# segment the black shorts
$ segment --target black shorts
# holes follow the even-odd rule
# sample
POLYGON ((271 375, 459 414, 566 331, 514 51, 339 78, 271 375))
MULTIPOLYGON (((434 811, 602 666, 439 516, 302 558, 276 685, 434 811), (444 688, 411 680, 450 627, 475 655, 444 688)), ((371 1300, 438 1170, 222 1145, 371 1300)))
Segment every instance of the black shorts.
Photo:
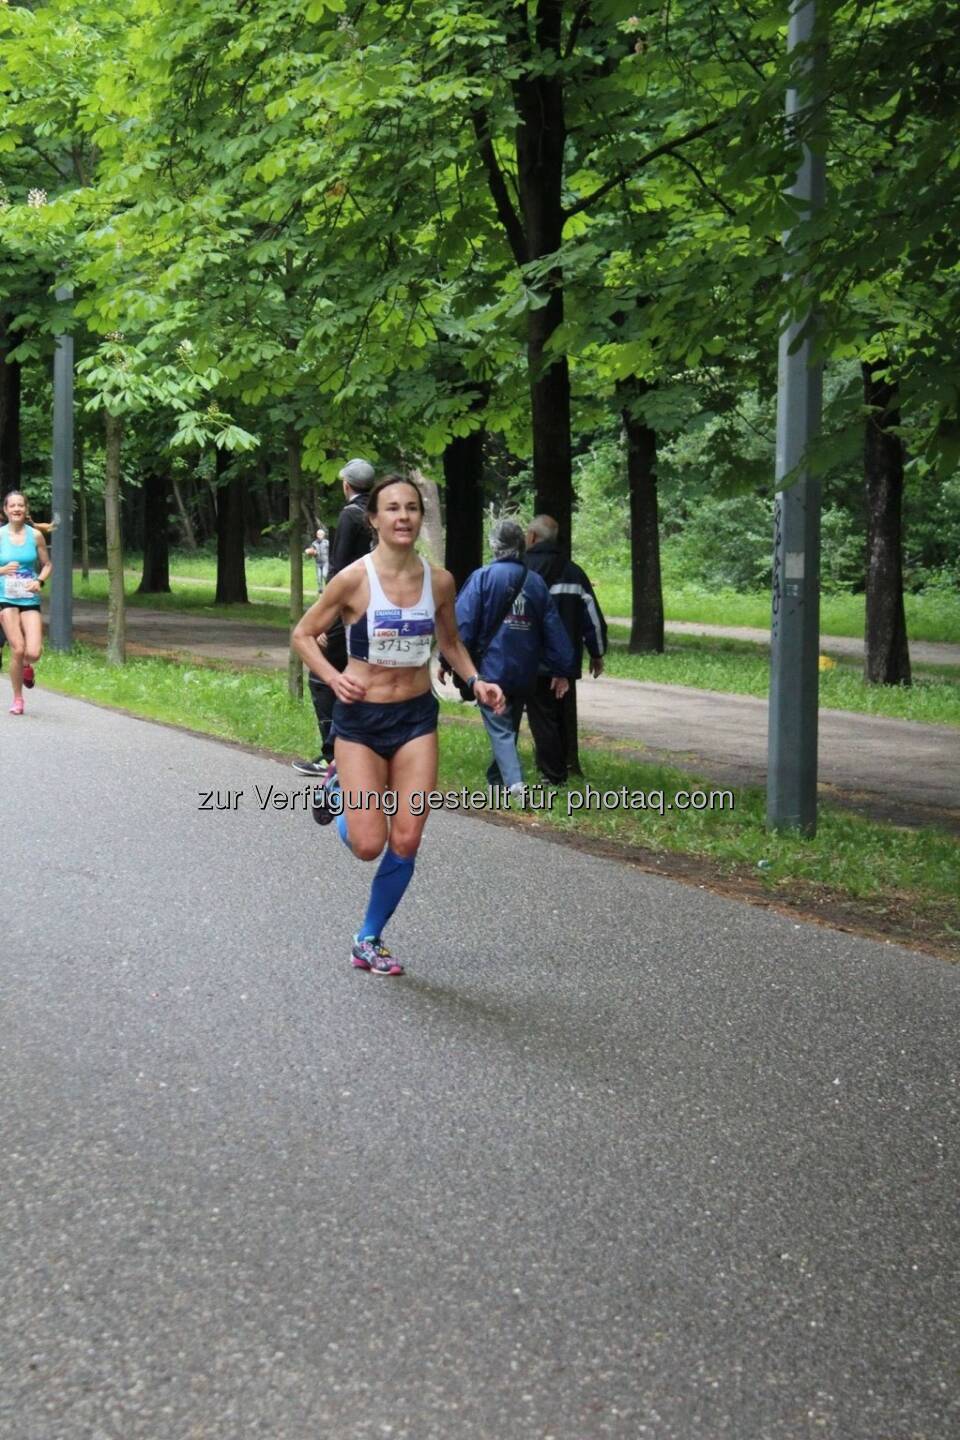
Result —
POLYGON ((404 744, 437 730, 439 705, 431 690, 411 699, 393 702, 357 702, 347 703, 337 700, 333 708, 332 736, 363 745, 389 761, 404 744))

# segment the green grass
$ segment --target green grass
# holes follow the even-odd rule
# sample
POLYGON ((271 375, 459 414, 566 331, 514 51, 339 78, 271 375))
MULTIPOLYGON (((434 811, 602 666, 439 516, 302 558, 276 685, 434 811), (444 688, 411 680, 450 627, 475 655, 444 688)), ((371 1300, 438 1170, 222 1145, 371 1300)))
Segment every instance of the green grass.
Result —
MULTIPOLYGON (((767 650, 753 644, 714 637, 670 636, 664 655, 630 655, 626 648, 628 632, 626 627, 611 626, 606 672, 613 677, 767 697, 769 685, 769 659, 767 650)), ((960 671, 934 667, 916 667, 912 687, 871 686, 864 683, 860 663, 840 663, 820 673, 820 707, 922 722, 960 726, 960 671)))
MULTIPOLYGON (((254 598, 246 605, 214 605, 215 584, 205 582, 196 583, 171 576, 172 593, 140 595, 137 591, 140 575, 132 570, 125 572, 125 592, 127 604, 132 607, 194 614, 211 618, 240 620, 251 624, 289 628, 289 599, 287 594, 268 595, 247 589, 254 598)), ((74 577, 74 595, 76 599, 107 603, 108 579, 106 571, 91 571, 88 580, 83 580, 77 572, 74 577)), ((305 603, 312 603, 314 592, 305 589, 305 603)))
MULTIPOLYGON (((853 898, 875 900, 906 893, 953 905, 959 921, 956 880, 960 841, 935 830, 907 830, 861 818, 838 808, 820 804, 817 836, 811 840, 792 834, 771 834, 765 828, 766 796, 760 789, 735 789, 733 809, 692 811, 675 809, 676 794, 701 787, 709 794, 723 789, 670 767, 650 765, 623 758, 607 748, 584 749, 584 764, 590 779, 559 788, 552 809, 535 814, 538 822, 558 829, 628 845, 708 857, 725 865, 765 866, 759 873, 770 887, 786 880, 802 880, 853 898), (603 809, 595 798, 586 806, 587 782, 595 795, 643 791, 653 808, 633 811, 620 804, 603 809)), ((459 725, 444 729, 441 764, 441 789, 481 784, 490 748, 482 728, 459 725)), ((533 773, 531 747, 521 744, 526 774, 533 773)))
MULTIPOLYGON (((665 588, 664 599, 666 620, 768 629, 770 624, 770 595, 766 592, 743 594, 728 590, 712 590, 693 585, 680 588, 665 588)), ((911 640, 960 644, 960 592, 933 590, 905 597, 908 634, 911 640)), ((822 594, 821 599, 821 634, 826 635, 864 637, 864 595, 822 594)), ((630 617, 632 602, 629 576, 619 571, 592 575, 602 608, 607 616, 630 617)))
MULTIPOLYGON (((249 588, 263 587, 280 589, 287 592, 289 588, 289 561, 283 556, 246 556, 246 577, 249 588)), ((202 552, 192 555, 179 552, 170 556, 171 574, 183 579, 195 579, 215 587, 217 566, 215 557, 202 552)), ((316 571, 313 557, 303 557, 304 595, 314 595, 316 571)))
MULTIPOLYGON (((907 830, 867 820, 824 804, 815 840, 766 833, 764 795, 758 790, 737 790, 733 810, 681 810, 671 807, 677 792, 695 789, 698 783, 680 770, 638 763, 617 753, 614 747, 590 747, 584 757, 593 790, 639 792, 663 799, 662 809, 574 809, 585 782, 559 789, 552 807, 532 816, 538 825, 629 846, 704 857, 732 872, 745 871, 768 887, 815 887, 842 899, 869 902, 870 913, 882 915, 886 906, 939 916, 942 936, 960 934, 960 907, 955 893, 960 841, 935 830, 907 830)), ((292 756, 313 752, 317 740, 310 703, 290 700, 281 675, 193 666, 157 659, 136 659, 121 668, 108 667, 101 652, 78 648, 74 653, 45 655, 42 682, 51 688, 177 725, 292 756)), ((439 789, 482 789, 489 744, 474 710, 452 704, 444 708, 439 789)), ((533 773, 528 745, 523 748, 527 774, 533 773)))

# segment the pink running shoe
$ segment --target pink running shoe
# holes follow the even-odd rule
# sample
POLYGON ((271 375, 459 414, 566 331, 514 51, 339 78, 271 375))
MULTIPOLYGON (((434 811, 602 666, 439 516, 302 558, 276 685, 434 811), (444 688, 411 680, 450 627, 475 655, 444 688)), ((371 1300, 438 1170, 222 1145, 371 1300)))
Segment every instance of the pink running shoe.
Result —
POLYGON ((13 701, 9 713, 13 715, 23 715, 24 711, 24 702, 22 697, 16 697, 13 701))
POLYGON ((25 663, 23 667, 23 684, 25 688, 32 689, 35 684, 35 673, 34 668, 30 663, 25 663))

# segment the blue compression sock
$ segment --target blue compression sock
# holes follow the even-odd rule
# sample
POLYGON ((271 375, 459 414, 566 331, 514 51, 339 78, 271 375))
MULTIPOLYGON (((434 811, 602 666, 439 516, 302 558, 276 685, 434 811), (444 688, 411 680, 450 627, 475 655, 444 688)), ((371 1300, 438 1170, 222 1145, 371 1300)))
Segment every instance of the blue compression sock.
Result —
POLYGON ((336 828, 343 843, 353 854, 348 834, 346 815, 342 810, 335 818, 336 828))
POLYGON ((368 907, 360 932, 360 938, 379 938, 402 898, 414 872, 415 859, 398 856, 388 847, 385 851, 372 883, 368 907))

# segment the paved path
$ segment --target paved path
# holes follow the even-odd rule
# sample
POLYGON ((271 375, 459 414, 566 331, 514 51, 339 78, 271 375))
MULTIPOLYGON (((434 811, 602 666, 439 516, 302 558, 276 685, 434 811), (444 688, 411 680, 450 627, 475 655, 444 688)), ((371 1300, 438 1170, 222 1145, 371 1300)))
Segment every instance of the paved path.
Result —
MULTIPOLYGON (((770 630, 760 628, 723 626, 697 622, 683 622, 671 621, 665 623, 665 629, 669 634, 686 635, 698 635, 739 640, 769 646, 770 642, 770 630)), ((960 666, 960 643, 945 643, 910 641, 911 659, 916 663, 945 666, 960 666)), ((864 655, 864 642, 862 638, 822 635, 820 639, 820 651, 825 654, 862 660, 864 655)), ((629 627, 632 621, 627 617, 610 617, 611 623, 629 627)))
POLYGON ((10 1440, 547 1440, 792 1440, 817 1434, 842 1440, 953 1440, 960 1422, 957 1290, 960 967, 764 912, 466 816, 437 814, 392 937, 411 974, 395 983, 350 971, 344 959, 369 874, 303 814, 258 808, 255 787, 289 786, 292 773, 276 762, 37 691, 23 721, 0 715, 5 774, 43 776, 28 807, 1 790, 6 889, 0 1022, 0 1294, 0 1438, 10 1440), (236 811, 198 812, 198 790, 245 792, 236 811))
MULTIPOLYGON (((577 687, 582 729, 634 742, 651 758, 690 769, 724 784, 765 784, 768 709, 764 699, 602 677, 598 682, 588 678, 577 687)), ((906 824, 935 823, 960 830, 960 729, 884 719, 838 711, 820 710, 820 781, 825 793, 872 815, 892 818, 906 824)), ((243 622, 132 608, 128 612, 129 639, 154 648, 184 651, 208 658, 228 658, 233 664, 286 668, 287 632, 243 622)), ((106 625, 105 607, 79 602, 76 607, 77 635, 104 641, 106 625)))
MULTIPOLYGON (((697 771, 724 783, 764 785, 767 761, 767 702, 760 698, 602 677, 578 685, 578 704, 582 729, 618 738, 635 735, 647 756, 697 771)), ((856 804, 856 808, 909 823, 936 823, 960 830, 960 733, 958 729, 822 709, 819 715, 819 780, 821 791, 856 804)))

